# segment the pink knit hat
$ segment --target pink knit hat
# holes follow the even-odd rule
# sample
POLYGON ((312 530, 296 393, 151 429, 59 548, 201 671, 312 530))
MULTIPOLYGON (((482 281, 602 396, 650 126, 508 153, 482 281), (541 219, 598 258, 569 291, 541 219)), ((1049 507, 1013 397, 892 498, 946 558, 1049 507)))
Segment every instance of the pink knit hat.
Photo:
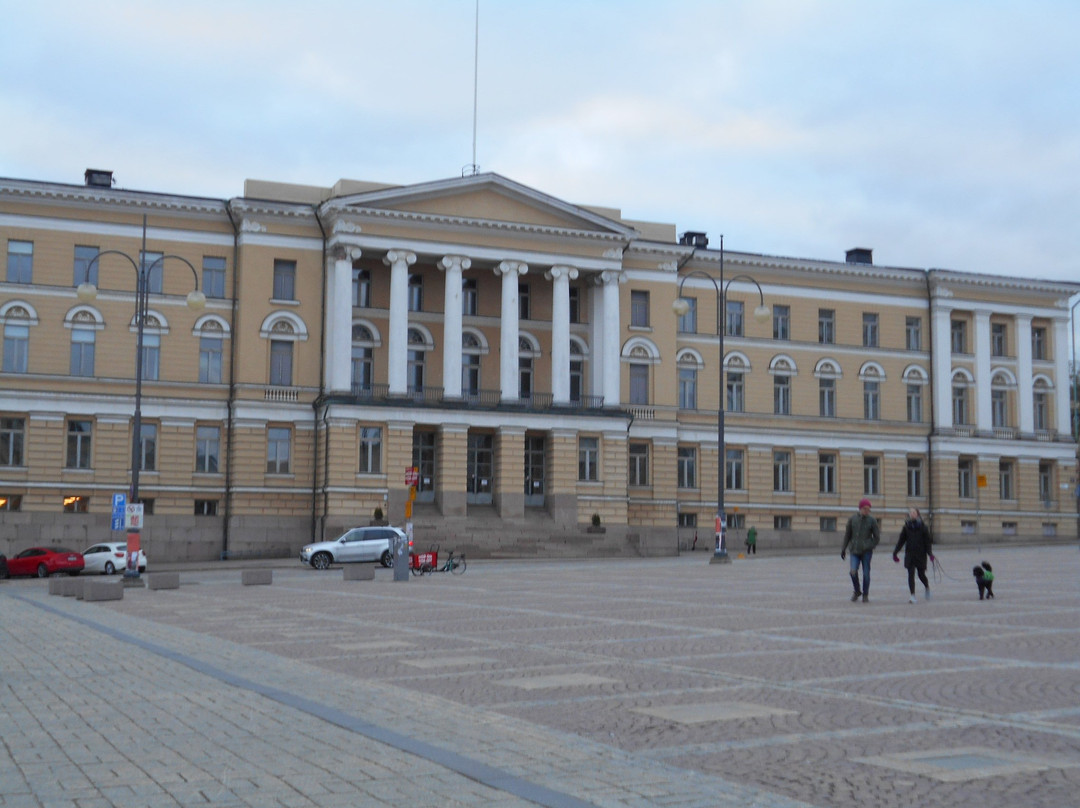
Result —
POLYGON ((871 505, 870 499, 864 498, 859 502, 859 508, 860 510, 865 507, 870 509, 871 505))

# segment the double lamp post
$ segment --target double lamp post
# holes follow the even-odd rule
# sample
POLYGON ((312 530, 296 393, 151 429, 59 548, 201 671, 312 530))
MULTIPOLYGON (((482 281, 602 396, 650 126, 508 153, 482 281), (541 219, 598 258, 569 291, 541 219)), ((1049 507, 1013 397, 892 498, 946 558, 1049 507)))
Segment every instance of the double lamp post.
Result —
POLYGON ((771 310, 765 305, 762 287, 755 279, 745 274, 739 274, 725 281, 723 235, 720 242, 720 265, 719 280, 702 270, 693 270, 680 277, 676 299, 673 304, 673 311, 681 318, 690 311, 690 302, 682 296, 685 283, 691 277, 702 277, 712 283, 716 297, 716 326, 719 345, 718 372, 718 414, 717 418, 718 438, 717 471, 717 511, 715 519, 715 549, 709 563, 730 563, 726 545, 726 533, 725 490, 726 484, 725 391, 724 342, 726 327, 726 302, 728 289, 734 281, 744 281, 754 284, 759 294, 759 304, 754 311, 754 318, 759 321, 768 320, 771 310))

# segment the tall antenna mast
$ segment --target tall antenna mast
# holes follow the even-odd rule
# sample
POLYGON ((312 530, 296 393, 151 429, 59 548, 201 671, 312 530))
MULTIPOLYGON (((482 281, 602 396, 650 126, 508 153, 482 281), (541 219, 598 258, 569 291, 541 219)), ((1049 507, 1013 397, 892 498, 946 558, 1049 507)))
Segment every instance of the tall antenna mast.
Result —
POLYGON ((477 162, 477 118, 478 96, 478 49, 479 27, 479 0, 476 0, 475 7, 474 56, 474 94, 473 117, 472 163, 464 167, 462 171, 462 176, 479 174, 479 166, 477 162))

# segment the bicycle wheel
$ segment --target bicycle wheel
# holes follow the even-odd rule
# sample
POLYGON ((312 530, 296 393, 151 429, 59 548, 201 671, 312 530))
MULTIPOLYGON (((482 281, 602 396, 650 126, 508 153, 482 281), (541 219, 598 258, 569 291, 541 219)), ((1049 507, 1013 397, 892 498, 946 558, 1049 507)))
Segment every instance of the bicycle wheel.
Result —
POLYGON ((466 561, 463 555, 453 559, 451 569, 451 574, 463 574, 466 569, 466 561))

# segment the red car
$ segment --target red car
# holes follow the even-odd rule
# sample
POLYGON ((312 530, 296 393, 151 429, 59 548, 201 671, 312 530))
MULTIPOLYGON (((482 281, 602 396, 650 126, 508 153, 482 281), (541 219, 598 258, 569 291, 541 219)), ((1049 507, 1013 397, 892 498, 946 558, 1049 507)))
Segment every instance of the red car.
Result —
POLYGON ((32 547, 7 560, 8 572, 11 576, 27 575, 45 578, 54 573, 65 573, 71 575, 77 575, 84 570, 85 563, 82 554, 65 548, 49 547, 32 547))

